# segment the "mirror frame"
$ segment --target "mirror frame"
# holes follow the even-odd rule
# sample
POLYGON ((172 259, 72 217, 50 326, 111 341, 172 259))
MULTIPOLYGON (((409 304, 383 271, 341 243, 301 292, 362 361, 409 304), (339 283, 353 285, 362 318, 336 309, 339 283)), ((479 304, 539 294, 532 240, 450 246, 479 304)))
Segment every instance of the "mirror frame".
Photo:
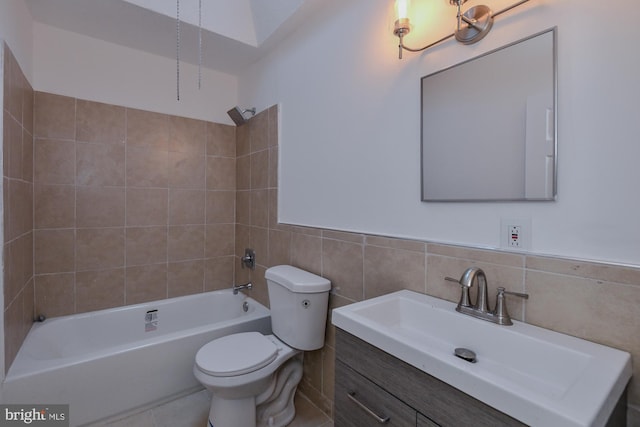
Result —
POLYGON ((420 159, 421 165, 420 169, 421 197, 421 202, 509 202, 532 201, 555 201, 557 198, 558 174, 558 95, 557 46, 557 26, 544 30, 510 43, 469 59, 432 73, 421 78, 420 101, 421 112, 420 125, 420 159), (543 198, 507 198, 441 198, 425 197, 424 164, 425 149, 424 134, 424 80, 430 77, 490 55, 547 33, 552 33, 552 69, 553 127, 552 131, 553 139, 553 171, 552 196, 543 198))

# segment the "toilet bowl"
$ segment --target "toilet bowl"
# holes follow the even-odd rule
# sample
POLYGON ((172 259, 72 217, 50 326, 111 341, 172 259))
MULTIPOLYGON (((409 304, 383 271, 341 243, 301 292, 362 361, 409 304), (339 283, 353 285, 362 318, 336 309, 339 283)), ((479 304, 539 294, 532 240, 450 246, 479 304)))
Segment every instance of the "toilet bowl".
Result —
POLYGON ((303 351, 321 348, 323 344, 328 302, 328 296, 331 285, 327 279, 291 266, 277 266, 267 270, 265 274, 267 281, 271 311, 273 335, 266 335, 256 332, 247 332, 229 335, 212 341, 201 348, 196 355, 193 371, 195 376, 212 394, 212 399, 208 427, 278 427, 287 425, 295 416, 294 397, 297 386, 302 377, 303 351))

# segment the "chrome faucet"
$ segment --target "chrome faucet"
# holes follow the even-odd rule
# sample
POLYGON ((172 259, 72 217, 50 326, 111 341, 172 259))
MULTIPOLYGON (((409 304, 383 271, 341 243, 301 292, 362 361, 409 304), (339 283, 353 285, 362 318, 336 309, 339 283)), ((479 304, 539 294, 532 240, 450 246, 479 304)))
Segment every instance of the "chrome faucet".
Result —
POLYGON ((496 309, 492 311, 489 306, 487 284, 486 276, 483 270, 477 267, 472 267, 467 269, 459 280, 449 277, 445 277, 445 280, 457 283, 461 286, 462 293, 456 311, 484 320, 490 321, 502 325, 512 325, 513 323, 508 313, 505 301, 505 294, 512 295, 526 299, 530 298, 528 294, 506 291, 504 287, 497 287, 496 305, 496 309), (478 290, 475 304, 471 304, 469 294, 469 290, 473 285, 474 281, 477 282, 478 290))
POLYGON ((251 282, 247 282, 246 284, 240 285, 234 285, 232 288, 234 296, 235 295, 237 295, 240 290, 245 290, 243 289, 251 290, 253 286, 251 282))

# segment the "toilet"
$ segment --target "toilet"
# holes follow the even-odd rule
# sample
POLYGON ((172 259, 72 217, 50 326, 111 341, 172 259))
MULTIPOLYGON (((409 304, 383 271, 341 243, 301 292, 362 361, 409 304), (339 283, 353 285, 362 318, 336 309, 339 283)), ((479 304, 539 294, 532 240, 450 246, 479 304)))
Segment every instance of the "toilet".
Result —
POLYGON ((331 281, 288 264, 268 268, 265 273, 268 289, 273 335, 266 335, 256 332, 243 332, 222 337, 205 344, 195 355, 194 376, 213 394, 207 427, 279 427, 288 425, 295 417, 294 397, 297 386, 302 377, 302 352, 319 349, 323 346, 331 281))

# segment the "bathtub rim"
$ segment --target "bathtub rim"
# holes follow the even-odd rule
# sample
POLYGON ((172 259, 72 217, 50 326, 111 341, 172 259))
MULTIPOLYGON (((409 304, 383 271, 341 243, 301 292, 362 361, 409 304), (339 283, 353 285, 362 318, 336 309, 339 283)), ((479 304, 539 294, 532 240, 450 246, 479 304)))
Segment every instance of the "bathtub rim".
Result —
MULTIPOLYGON (((129 351, 145 348, 156 344, 171 341, 183 337, 193 336, 210 330, 212 324, 219 328, 230 327, 238 323, 236 318, 229 319, 153 336, 133 342, 128 342, 107 348, 106 352, 104 348, 78 355, 66 356, 57 358, 37 359, 23 353, 23 347, 29 337, 33 333, 54 323, 68 320, 72 318, 76 321, 107 313, 116 314, 121 311, 138 310, 147 307, 157 308, 170 303, 200 298, 204 295, 223 294, 232 294, 232 289, 222 289, 175 297, 92 311, 49 318, 42 322, 34 322, 8 371, 3 380, 3 384, 10 383, 31 376, 110 356, 125 353, 129 351), (20 366, 25 363, 32 363, 35 367, 30 365, 20 366), (28 360, 23 360, 26 356, 28 360)), ((255 311, 243 319, 252 320, 270 317, 270 310, 262 304, 244 293, 239 292, 240 303, 247 301, 253 306, 255 311)))

